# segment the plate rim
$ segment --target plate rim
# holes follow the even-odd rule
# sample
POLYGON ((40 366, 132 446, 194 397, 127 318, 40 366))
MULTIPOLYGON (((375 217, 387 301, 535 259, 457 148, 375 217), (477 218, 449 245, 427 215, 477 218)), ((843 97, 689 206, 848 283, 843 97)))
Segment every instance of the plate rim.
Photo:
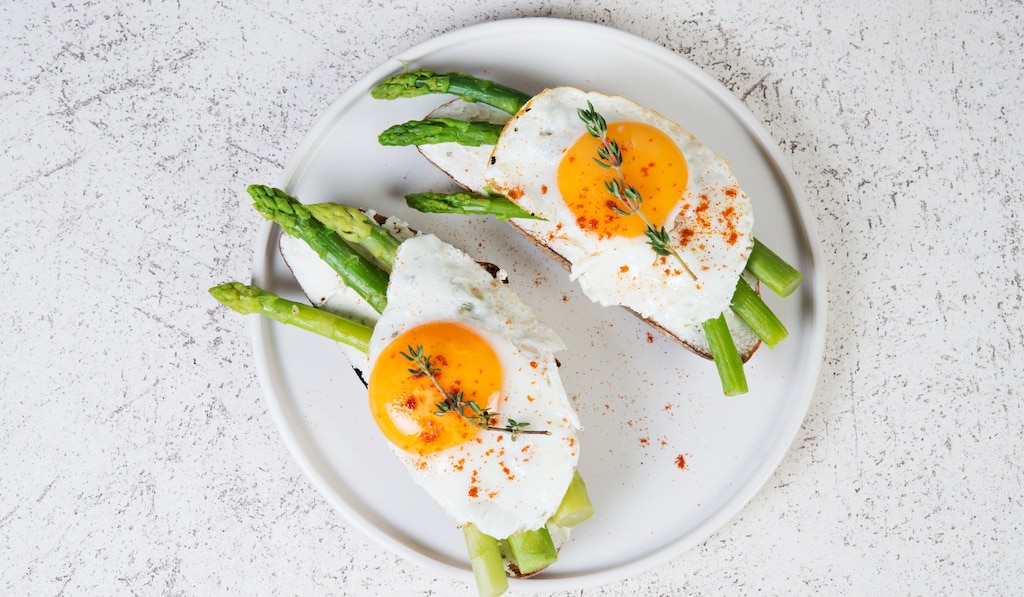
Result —
MULTIPOLYGON (((713 514, 669 545, 622 564, 578 576, 510 580, 510 589, 548 591, 581 589, 625 579, 668 562, 710 538, 743 511, 768 482, 792 446, 812 404, 824 356, 827 321, 826 273, 823 252, 806 200, 778 146, 764 127, 732 92, 690 60, 657 43, 629 32, 592 22, 550 17, 526 17, 487 21, 448 31, 399 52, 362 76, 342 92, 314 122, 294 152, 277 182, 284 190, 292 189, 333 129, 333 125, 358 98, 367 93, 376 82, 401 69, 404 63, 414 63, 441 49, 448 48, 487 34, 527 29, 532 33, 554 32, 617 37, 645 53, 654 55, 697 80, 751 135, 784 186, 794 213, 804 234, 812 276, 805 272, 804 283, 810 285, 811 328, 806 335, 810 369, 794 392, 801 397, 793 411, 801 416, 789 419, 759 466, 713 514)), ((429 570, 439 571, 454 579, 473 584, 472 571, 431 557, 401 542, 360 515, 343 497, 335 493, 292 431, 290 422, 277 397, 279 381, 272 376, 270 363, 276 350, 270 338, 272 322, 265 318, 251 318, 250 331, 259 384, 280 437, 306 477, 328 501, 354 527, 382 547, 429 570)), ((251 283, 258 286, 265 283, 276 247, 277 224, 265 221, 254 242, 251 283)))

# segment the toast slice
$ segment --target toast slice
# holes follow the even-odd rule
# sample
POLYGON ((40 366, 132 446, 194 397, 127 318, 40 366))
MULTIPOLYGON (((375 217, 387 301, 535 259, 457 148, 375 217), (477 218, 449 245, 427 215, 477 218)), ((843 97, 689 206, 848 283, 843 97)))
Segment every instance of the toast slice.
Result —
MULTIPOLYGON (((321 309, 373 326, 380 315, 364 300, 346 286, 339 275, 325 263, 305 242, 282 233, 278 241, 279 252, 299 286, 311 304, 321 309)), ((371 211, 363 211, 381 226, 389 230, 402 241, 414 236, 418 233, 399 218, 386 217, 371 211)), ((368 358, 366 354, 346 345, 338 343, 339 347, 363 384, 368 385, 369 373, 368 358)), ((543 568, 524 575, 520 572, 509 552, 503 549, 502 554, 506 575, 516 578, 528 578, 540 573, 543 568)), ((547 526, 557 551, 569 540, 570 530, 549 522, 547 526)), ((496 280, 507 283, 507 274, 495 264, 484 262, 477 263, 496 280)))

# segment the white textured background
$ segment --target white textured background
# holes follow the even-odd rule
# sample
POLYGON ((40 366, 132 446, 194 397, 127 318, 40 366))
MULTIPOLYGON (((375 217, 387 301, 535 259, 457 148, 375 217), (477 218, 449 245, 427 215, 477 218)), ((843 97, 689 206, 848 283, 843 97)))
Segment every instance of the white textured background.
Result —
POLYGON ((680 53, 726 85, 761 120, 786 154, 817 222, 830 273, 827 355, 812 409, 791 451, 769 483, 738 517, 697 549, 636 578, 578 593, 586 596, 695 594, 1013 594, 1024 576, 1024 413, 1022 409, 1024 248, 1024 9, 1020 1, 842 2, 570 2, 454 0, 447 2, 305 1, 262 6, 259 2, 7 2, 0 3, 0 169, 5 188, 0 242, 0 592, 6 595, 391 595, 473 594, 471 587, 432 574, 383 551, 349 526, 306 481, 280 441, 257 384, 246 320, 216 307, 205 289, 224 280, 247 278, 260 219, 242 192, 249 182, 275 180, 316 117, 352 82, 396 53, 445 31, 500 17, 553 16, 597 22, 632 32, 680 53))

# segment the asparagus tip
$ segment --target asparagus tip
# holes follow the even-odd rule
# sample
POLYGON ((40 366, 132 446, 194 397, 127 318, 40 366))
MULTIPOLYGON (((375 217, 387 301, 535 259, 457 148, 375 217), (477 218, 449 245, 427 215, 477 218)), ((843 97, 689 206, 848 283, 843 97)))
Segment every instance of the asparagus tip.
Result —
POLYGON ((257 297, 264 292, 255 287, 246 285, 236 281, 232 281, 210 288, 209 293, 219 302, 225 306, 243 314, 251 314, 259 311, 260 305, 257 297))

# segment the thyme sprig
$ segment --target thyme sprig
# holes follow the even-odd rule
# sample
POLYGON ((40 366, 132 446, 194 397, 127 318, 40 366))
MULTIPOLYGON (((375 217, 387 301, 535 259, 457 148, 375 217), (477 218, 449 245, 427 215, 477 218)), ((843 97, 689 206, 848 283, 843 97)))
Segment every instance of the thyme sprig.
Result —
POLYGON ((432 356, 424 354, 423 346, 418 344, 415 349, 411 345, 407 347, 408 352, 400 352, 401 356, 414 364, 407 371, 414 377, 427 377, 445 399, 436 403, 434 415, 443 416, 450 412, 455 413, 476 427, 482 429, 509 433, 513 442, 520 434, 551 435, 549 430, 527 430, 528 422, 521 422, 508 418, 504 427, 493 424, 499 415, 488 408, 482 408, 473 400, 465 400, 463 391, 449 392, 443 388, 436 377, 442 370, 431 361, 432 356), (466 413, 467 408, 472 414, 466 413))
POLYGON ((611 206, 619 216, 638 215, 646 225, 645 235, 649 244, 657 255, 665 257, 670 256, 674 257, 693 280, 698 279, 671 244, 671 239, 664 226, 656 227, 641 210, 643 199, 636 187, 627 184, 622 170, 622 156, 621 149, 614 138, 609 138, 606 120, 594 108, 589 100, 586 109, 578 108, 577 112, 590 135, 602 144, 597 150, 598 157, 594 158, 595 163, 606 169, 614 169, 616 177, 605 182, 606 189, 620 204, 611 206))

